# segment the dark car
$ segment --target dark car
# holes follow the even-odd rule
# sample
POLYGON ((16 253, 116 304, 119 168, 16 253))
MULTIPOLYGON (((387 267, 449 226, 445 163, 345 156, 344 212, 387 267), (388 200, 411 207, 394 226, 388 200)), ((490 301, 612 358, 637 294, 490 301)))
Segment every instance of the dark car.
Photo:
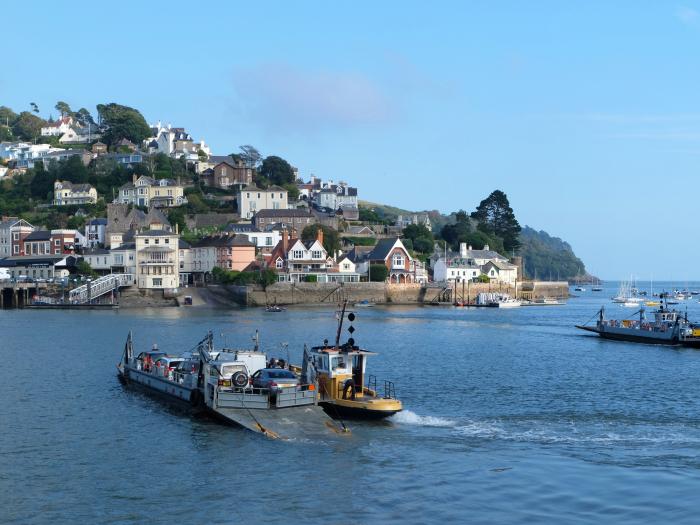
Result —
POLYGON ((285 369, 274 368, 270 369, 263 369, 259 370, 252 375, 252 383, 254 388, 264 388, 275 392, 285 388, 295 387, 299 386, 299 379, 290 371, 285 369))

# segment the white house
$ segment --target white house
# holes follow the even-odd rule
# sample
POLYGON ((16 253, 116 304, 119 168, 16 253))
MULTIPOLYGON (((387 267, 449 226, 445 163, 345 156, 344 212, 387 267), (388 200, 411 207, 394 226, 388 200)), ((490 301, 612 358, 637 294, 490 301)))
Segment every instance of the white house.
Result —
POLYGON ((107 223, 107 218, 96 218, 89 221, 85 224, 85 231, 86 245, 91 248, 98 246, 105 246, 105 235, 107 223))
POLYGON ((253 185, 250 185, 240 190, 238 197, 238 204, 240 217, 246 219, 251 219, 259 210, 283 210, 288 209, 288 191, 278 186, 272 186, 266 189, 261 189, 253 185))
POLYGON ((481 250, 475 250, 465 243, 460 243, 460 252, 450 252, 446 254, 437 252, 431 256, 433 271, 433 278, 435 282, 455 281, 459 282, 471 280, 485 274, 492 281, 514 284, 518 278, 516 266, 508 262, 506 258, 494 251, 490 250, 488 244, 481 250))
POLYGON ((356 282, 360 281, 360 275, 355 270, 354 264, 338 267, 323 246, 323 231, 319 228, 316 239, 305 243, 298 239, 288 239, 286 229, 282 233, 282 239, 272 252, 268 264, 277 271, 279 281, 298 282, 313 280, 317 282, 356 282))
POLYGON ((152 289, 177 290, 179 286, 178 234, 173 232, 161 230, 149 230, 138 233, 134 236, 136 252, 136 281, 139 289, 152 289))
POLYGON ((49 123, 46 127, 42 127, 40 131, 41 136, 60 136, 68 132, 73 124, 73 120, 71 116, 66 116, 52 123, 49 123))

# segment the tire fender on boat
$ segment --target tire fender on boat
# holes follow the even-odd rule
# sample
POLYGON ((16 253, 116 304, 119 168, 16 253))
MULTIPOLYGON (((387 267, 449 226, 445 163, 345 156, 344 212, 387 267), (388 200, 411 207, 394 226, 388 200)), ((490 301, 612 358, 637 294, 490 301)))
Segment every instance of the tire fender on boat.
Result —
POLYGON ((348 379, 344 384, 342 398, 345 399, 355 400, 355 383, 353 379, 348 379))

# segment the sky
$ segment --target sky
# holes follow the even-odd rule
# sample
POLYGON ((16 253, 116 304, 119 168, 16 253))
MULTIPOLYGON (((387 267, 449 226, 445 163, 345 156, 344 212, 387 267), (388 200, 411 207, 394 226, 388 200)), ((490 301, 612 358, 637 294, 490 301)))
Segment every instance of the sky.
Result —
POLYGON ((346 181, 358 187, 360 198, 413 210, 472 211, 493 189, 505 191, 520 223, 567 240, 590 272, 604 279, 651 279, 700 280, 698 214, 700 147, 700 2, 630 1, 458 1, 454 2, 370 1, 147 2, 123 0, 117 4, 74 1, 67 4, 53 1, 4 4, 2 30, 5 52, 0 60, 0 103, 20 112, 36 101, 43 117, 56 116, 55 101, 64 100, 75 109, 112 101, 138 108, 150 123, 159 121, 186 128, 196 140, 204 139, 216 154, 230 154, 244 144, 253 144, 264 155, 279 155, 298 168, 301 176, 346 181))

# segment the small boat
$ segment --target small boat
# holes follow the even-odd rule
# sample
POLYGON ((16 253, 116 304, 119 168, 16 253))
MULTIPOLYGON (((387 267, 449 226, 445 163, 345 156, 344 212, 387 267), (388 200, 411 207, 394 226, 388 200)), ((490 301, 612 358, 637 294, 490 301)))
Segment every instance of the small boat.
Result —
POLYGON ((553 306, 564 305, 565 303, 560 301, 556 299, 548 298, 539 298, 529 301, 523 301, 521 306, 553 306))
POLYGON ((624 307, 633 308, 640 306, 639 305, 639 303, 635 301, 633 301, 629 300, 631 301, 626 301, 623 303, 617 303, 620 304, 624 307))
MULTIPOLYGON (((383 381, 383 386, 374 375, 368 375, 366 369, 367 358, 377 354, 360 348, 351 336, 344 345, 339 343, 345 317, 347 301, 339 314, 335 344, 330 345, 326 339, 322 345, 310 348, 304 347, 303 362, 301 367, 290 367, 299 374, 303 383, 317 383, 320 397, 319 403, 332 418, 379 419, 390 416, 402 410, 402 402, 396 398, 394 383, 390 381, 383 381)), ((351 324, 356 318, 354 313, 350 312, 346 317, 351 324)), ((351 335, 356 331, 351 325, 348 329, 351 335)))
POLYGON ((266 308, 266 312, 281 312, 286 310, 286 308, 275 304, 276 305, 267 305, 266 308))
POLYGON ((581 286, 576 286, 574 289, 574 291, 585 292, 586 290, 586 288, 581 286))
POLYGON ((661 303, 658 301, 646 301, 644 304, 649 307, 655 307, 660 306, 661 303))
POLYGON ((475 306, 502 308, 514 308, 522 306, 522 301, 512 298, 508 294, 483 292, 477 295, 475 306))
POLYGON ((374 307, 375 305, 376 304, 367 300, 362 300, 353 304, 356 307, 374 307))

